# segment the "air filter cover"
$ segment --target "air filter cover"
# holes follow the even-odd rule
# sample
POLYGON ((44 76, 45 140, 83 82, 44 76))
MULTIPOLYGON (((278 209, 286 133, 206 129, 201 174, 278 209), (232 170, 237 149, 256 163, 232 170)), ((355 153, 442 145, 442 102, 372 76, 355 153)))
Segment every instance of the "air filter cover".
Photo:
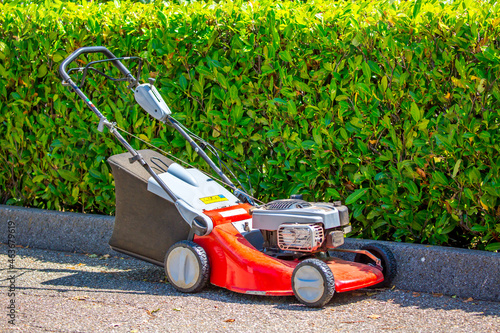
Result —
POLYGON ((281 250, 308 252, 316 251, 323 243, 325 239, 324 230, 321 224, 315 224, 311 225, 303 224, 282 224, 278 230, 278 245, 281 250))

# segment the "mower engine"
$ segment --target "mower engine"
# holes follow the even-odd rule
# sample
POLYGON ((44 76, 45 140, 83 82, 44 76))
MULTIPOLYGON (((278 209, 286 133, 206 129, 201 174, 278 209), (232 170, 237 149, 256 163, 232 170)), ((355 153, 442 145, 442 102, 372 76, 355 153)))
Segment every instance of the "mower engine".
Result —
POLYGON ((303 200, 291 199, 273 201, 254 209, 252 213, 252 228, 261 230, 264 238, 264 252, 279 256, 300 256, 307 253, 323 252, 338 247, 344 243, 344 234, 351 231, 347 207, 338 202, 330 203, 310 203, 303 200))

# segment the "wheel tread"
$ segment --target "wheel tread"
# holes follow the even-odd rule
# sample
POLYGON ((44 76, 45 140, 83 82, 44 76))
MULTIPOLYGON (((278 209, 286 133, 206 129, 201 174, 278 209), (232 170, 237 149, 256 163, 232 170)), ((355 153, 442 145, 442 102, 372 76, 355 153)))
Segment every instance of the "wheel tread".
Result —
POLYGON ((210 270, 208 256, 205 250, 199 245, 191 241, 185 240, 177 242, 171 246, 167 253, 165 257, 164 263, 165 269, 165 273, 171 285, 178 290, 182 292, 189 293, 195 293, 201 291, 207 284, 209 280, 210 274, 210 270), (179 287, 172 283, 169 277, 167 270, 167 260, 168 256, 173 249, 180 246, 187 248, 193 251, 196 255, 198 262, 200 266, 200 276, 196 284, 190 288, 183 288, 179 287))
POLYGON ((292 288, 296 297, 299 301, 307 306, 312 307, 322 307, 328 303, 334 295, 335 291, 335 282, 333 274, 331 270, 328 265, 324 262, 318 259, 310 258, 303 261, 296 266, 292 275, 292 288), (311 266, 318 270, 322 276, 324 280, 325 287, 325 291, 321 298, 317 301, 312 303, 301 299, 295 289, 294 280, 295 274, 297 270, 301 267, 306 265, 311 266))
MULTIPOLYGON (((390 249, 386 246, 382 244, 374 243, 369 243, 360 249, 369 251, 380 259, 382 260, 384 277, 384 281, 371 287, 376 288, 380 288, 387 287, 391 286, 392 282, 397 274, 397 264, 394 255, 390 249)), ((362 263, 366 263, 366 256, 361 254, 356 254, 354 261, 362 263)))

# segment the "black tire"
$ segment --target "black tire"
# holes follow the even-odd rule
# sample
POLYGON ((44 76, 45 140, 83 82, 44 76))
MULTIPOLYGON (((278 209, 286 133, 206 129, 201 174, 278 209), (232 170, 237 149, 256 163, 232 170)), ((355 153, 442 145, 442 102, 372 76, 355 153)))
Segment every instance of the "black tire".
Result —
POLYGON ((297 265, 292 274, 292 289, 296 298, 303 304, 309 307, 322 307, 328 303, 335 293, 335 282, 333 274, 331 270, 326 263, 318 259, 312 258, 303 261, 297 265), (315 285, 309 287, 302 285, 301 281, 309 281, 304 284, 312 284, 316 283, 316 287, 315 285), (304 275, 303 279, 299 278, 304 275))
POLYGON ((185 293, 196 293, 203 289, 208 283, 210 272, 208 257, 205 250, 197 244, 191 241, 184 240, 176 243, 170 247, 165 257, 164 264, 165 272, 168 280, 173 287, 178 290, 185 293), (183 261, 182 264, 178 262, 183 261))
MULTIPOLYGON (((392 282, 396 276, 397 272, 397 264, 394 256, 391 250, 385 246, 381 244, 372 243, 362 247, 361 250, 366 250, 381 260, 382 272, 384 277, 384 281, 376 285, 372 286, 372 288, 382 288, 391 286, 392 282)), ((355 257, 354 261, 360 263, 371 265, 376 267, 374 260, 363 254, 358 253, 355 257)))

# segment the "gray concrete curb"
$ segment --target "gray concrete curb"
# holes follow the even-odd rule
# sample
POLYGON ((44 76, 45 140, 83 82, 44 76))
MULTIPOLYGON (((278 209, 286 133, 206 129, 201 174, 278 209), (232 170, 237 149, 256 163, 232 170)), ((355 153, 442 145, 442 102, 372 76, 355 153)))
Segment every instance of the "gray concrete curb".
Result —
POLYGON ((105 254, 118 253, 111 250, 108 243, 112 233, 114 222, 114 217, 90 214, 73 213, 12 206, 0 205, 0 243, 7 243, 8 232, 7 221, 10 220, 15 222, 16 226, 15 230, 16 244, 35 248, 71 252, 101 254, 105 254))
MULTIPOLYGON (((394 253, 398 266, 398 273, 393 283, 399 289, 459 296, 460 297, 494 301, 500 301, 500 253, 403 243, 372 241, 360 239, 346 239, 346 244, 342 247, 357 249, 369 243, 380 243, 389 247, 394 253)), ((8 232, 7 221, 15 221, 15 230, 16 244, 36 248, 72 252, 117 255, 108 247, 108 241, 111 235, 115 217, 87 214, 58 212, 39 209, 0 205, 0 242, 8 243, 8 232)), ((355 256, 351 254, 338 253, 342 258, 351 259, 355 256)))

